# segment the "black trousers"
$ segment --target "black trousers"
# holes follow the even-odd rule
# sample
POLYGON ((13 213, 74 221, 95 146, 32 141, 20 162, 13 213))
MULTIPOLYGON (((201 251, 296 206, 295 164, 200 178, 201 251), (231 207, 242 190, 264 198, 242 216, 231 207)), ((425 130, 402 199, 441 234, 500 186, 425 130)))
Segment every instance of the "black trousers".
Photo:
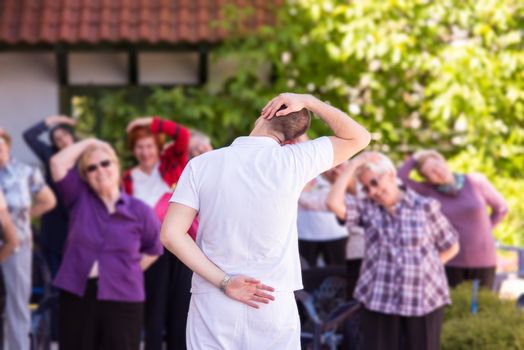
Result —
POLYGON ((353 294, 357 283, 360 276, 360 270, 362 262, 362 259, 352 259, 350 260, 346 260, 347 282, 347 300, 353 299, 353 294))
POLYGON ((418 317, 407 317, 376 312, 363 308, 362 315, 362 339, 363 345, 362 349, 369 350, 439 350, 441 330, 444 316, 444 307, 441 307, 426 315, 418 317))
POLYGON ((449 267, 445 267, 446 274, 448 281, 449 286, 453 288, 465 281, 471 281, 475 279, 478 279, 480 283, 480 286, 491 290, 493 287, 494 282, 496 267, 480 268, 467 268, 449 267))
POLYGON ((320 255, 322 255, 326 265, 344 265, 345 261, 345 256, 347 237, 326 241, 315 241, 299 240, 299 253, 307 262, 310 267, 315 267, 317 264, 317 260, 320 255))
POLYGON ((186 328, 190 299, 190 291, 192 271, 188 268, 174 255, 165 249, 163 254, 145 273, 146 294, 145 313, 145 350, 161 350, 165 333, 165 338, 167 345, 167 350, 186 350, 186 328))
POLYGON ((97 300, 97 279, 89 279, 84 298, 61 289, 59 297, 59 344, 61 350, 138 350, 140 346, 140 339, 143 316, 143 302, 126 302, 104 301, 97 300))

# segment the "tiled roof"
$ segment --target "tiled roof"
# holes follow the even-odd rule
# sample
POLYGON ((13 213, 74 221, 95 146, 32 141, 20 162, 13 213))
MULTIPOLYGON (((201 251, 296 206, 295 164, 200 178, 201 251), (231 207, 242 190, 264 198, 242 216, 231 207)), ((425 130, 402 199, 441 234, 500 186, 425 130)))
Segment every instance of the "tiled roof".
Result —
POLYGON ((159 43, 177 44, 181 43, 218 42, 227 35, 225 30, 217 26, 216 22, 224 19, 227 7, 244 8, 250 5, 254 10, 244 24, 246 29, 253 29, 265 24, 269 24, 274 20, 275 8, 284 0, 0 0, 0 42, 8 44, 46 44, 63 43, 76 44, 81 43, 94 44, 102 42, 117 43, 125 42, 154 44, 159 43))

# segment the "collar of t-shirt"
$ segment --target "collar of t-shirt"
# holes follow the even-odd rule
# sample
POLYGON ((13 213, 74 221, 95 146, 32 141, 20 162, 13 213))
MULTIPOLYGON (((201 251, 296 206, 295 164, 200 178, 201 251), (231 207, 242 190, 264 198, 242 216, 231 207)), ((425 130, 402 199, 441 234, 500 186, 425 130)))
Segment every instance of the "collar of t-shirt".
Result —
POLYGON ((261 136, 243 136, 235 139, 231 145, 232 146, 247 146, 251 145, 256 146, 266 145, 270 146, 280 146, 278 142, 272 138, 271 137, 261 136))

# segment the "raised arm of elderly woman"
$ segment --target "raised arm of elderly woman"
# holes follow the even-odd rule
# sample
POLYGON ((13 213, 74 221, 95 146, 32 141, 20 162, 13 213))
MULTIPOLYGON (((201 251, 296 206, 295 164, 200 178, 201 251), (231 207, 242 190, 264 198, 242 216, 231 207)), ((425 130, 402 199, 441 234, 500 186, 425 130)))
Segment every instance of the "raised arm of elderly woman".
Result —
POLYGON ((363 161, 365 159, 367 152, 351 160, 346 167, 341 175, 337 179, 331 188, 326 201, 326 207, 335 214, 339 220, 344 221, 346 220, 346 205, 345 201, 347 192, 356 195, 356 185, 354 176, 355 170, 363 161))

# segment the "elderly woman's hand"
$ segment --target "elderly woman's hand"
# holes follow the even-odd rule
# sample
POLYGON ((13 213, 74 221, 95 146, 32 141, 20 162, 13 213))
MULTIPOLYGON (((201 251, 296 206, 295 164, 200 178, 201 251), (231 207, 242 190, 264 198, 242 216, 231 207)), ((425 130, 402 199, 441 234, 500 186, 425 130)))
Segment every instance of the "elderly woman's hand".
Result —
POLYGON ((253 278, 241 275, 233 275, 230 279, 225 288, 225 294, 229 297, 246 304, 254 308, 259 308, 259 304, 262 303, 266 304, 275 299, 274 296, 266 292, 274 292, 274 288, 263 284, 260 281, 253 278))
POLYGON ((366 151, 361 153, 357 156, 350 160, 350 165, 354 168, 356 168, 365 163, 376 161, 374 162, 380 161, 382 156, 379 152, 371 151, 366 151))
POLYGON ((150 126, 153 120, 153 117, 147 116, 143 117, 140 117, 130 122, 127 127, 126 130, 127 133, 130 133, 134 128, 139 127, 146 126, 150 126))
POLYGON ((427 156, 432 156, 440 159, 444 159, 443 158, 437 151, 430 149, 423 149, 425 150, 420 150, 414 153, 413 155, 413 159, 418 162, 423 159, 429 157, 427 156))
POLYGON ((59 124, 64 124, 68 125, 73 126, 76 124, 76 120, 67 116, 63 115, 54 115, 46 117, 44 121, 47 127, 52 127, 59 124))

